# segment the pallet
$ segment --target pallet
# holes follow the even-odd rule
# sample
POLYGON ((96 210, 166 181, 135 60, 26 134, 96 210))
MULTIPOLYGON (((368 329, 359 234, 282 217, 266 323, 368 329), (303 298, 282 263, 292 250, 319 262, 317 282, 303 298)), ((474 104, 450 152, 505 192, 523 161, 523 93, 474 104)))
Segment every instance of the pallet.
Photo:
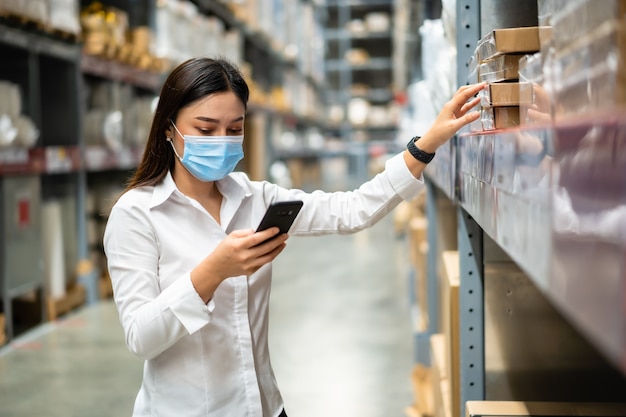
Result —
POLYGON ((84 287, 79 284, 70 284, 67 289, 65 296, 58 298, 54 298, 50 296, 47 297, 47 306, 48 320, 52 321, 56 319, 60 316, 69 312, 84 304, 86 300, 86 292, 84 287))

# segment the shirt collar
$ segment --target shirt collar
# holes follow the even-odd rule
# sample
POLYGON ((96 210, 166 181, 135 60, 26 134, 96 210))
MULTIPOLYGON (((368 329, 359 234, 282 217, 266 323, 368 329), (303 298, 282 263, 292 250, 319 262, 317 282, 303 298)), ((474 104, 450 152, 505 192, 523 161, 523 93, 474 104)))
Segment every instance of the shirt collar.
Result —
MULTIPOLYGON (((232 173, 217 182, 218 188, 226 200, 230 200, 235 202, 239 202, 253 194, 249 185, 245 180, 245 176, 239 173, 232 173)), ((175 193, 182 196, 182 194, 178 189, 174 181, 170 170, 162 181, 154 187, 150 208, 153 208, 162 204, 171 197, 175 193)))

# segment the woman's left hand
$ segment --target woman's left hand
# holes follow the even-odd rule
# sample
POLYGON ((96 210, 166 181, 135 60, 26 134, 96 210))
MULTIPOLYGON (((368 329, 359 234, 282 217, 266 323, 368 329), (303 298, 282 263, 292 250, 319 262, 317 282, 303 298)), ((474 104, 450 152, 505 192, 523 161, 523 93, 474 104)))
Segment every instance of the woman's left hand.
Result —
POLYGON ((482 83, 465 86, 460 87, 451 99, 445 104, 429 130, 425 133, 419 141, 419 148, 426 152, 433 153, 442 145, 455 135, 457 131, 467 124, 477 120, 480 116, 480 112, 470 110, 478 105, 480 101, 480 97, 473 97, 488 84, 482 83))

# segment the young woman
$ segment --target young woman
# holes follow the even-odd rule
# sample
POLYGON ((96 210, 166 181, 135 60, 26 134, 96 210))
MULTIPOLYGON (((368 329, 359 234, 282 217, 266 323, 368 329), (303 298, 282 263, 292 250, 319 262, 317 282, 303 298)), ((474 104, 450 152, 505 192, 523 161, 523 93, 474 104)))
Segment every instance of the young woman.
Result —
POLYGON ((460 127, 478 118, 478 113, 468 111, 478 103, 473 98, 483 85, 462 87, 443 110, 429 131, 420 138, 412 139, 407 150, 388 160, 385 171, 352 192, 314 193, 285 189, 265 181, 251 181, 244 173, 232 171, 243 156, 242 147, 248 88, 239 71, 225 60, 197 58, 185 62, 172 71, 163 86, 143 158, 126 191, 112 208, 104 236, 104 245, 116 303, 129 350, 145 360, 143 381, 135 403, 133 416, 273 417, 286 416, 271 366, 268 349, 268 307, 271 279, 271 263, 286 247, 287 234, 278 235, 278 228, 254 232, 270 203, 288 200, 300 200, 305 203, 289 233, 299 236, 356 232, 372 225, 388 213, 401 201, 413 198, 423 188, 422 171, 438 147, 449 139, 460 127))

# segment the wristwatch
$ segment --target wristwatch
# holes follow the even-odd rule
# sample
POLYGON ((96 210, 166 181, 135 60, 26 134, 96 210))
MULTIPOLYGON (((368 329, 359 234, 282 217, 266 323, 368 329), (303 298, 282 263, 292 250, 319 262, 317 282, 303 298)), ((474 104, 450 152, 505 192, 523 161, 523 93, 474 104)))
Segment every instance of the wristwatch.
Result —
POLYGON ((410 154, 417 160, 427 165, 434 157, 436 153, 428 153, 418 148, 415 143, 421 137, 417 136, 411 139, 407 144, 407 148, 410 154))

